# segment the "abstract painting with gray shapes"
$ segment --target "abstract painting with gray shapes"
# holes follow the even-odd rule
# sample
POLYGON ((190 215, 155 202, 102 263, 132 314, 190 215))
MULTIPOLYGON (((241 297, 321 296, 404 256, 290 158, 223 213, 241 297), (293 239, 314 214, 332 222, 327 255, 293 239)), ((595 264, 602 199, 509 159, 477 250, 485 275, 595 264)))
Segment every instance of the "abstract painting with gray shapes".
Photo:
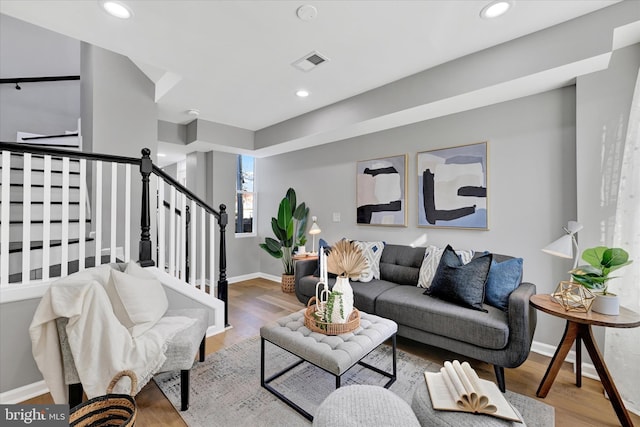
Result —
POLYGON ((357 162, 357 224, 397 226, 406 226, 407 211, 406 206, 406 187, 407 155, 402 155, 391 157, 362 161, 357 162))
POLYGON ((418 225, 429 227, 447 227, 481 229, 488 230, 487 201, 487 142, 473 144, 418 153, 417 158, 418 184, 418 225))

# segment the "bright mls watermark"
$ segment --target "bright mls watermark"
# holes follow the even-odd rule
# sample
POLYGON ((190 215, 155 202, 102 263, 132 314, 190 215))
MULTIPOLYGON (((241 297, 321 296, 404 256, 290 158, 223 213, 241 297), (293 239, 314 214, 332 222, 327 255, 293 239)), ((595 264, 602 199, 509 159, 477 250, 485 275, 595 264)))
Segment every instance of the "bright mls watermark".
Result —
POLYGON ((69 406, 65 404, 57 405, 53 404, 49 405, 28 405, 22 404, 6 405, 4 404, 0 406, 0 425, 9 427, 16 426, 33 426, 60 427, 69 425, 69 406))

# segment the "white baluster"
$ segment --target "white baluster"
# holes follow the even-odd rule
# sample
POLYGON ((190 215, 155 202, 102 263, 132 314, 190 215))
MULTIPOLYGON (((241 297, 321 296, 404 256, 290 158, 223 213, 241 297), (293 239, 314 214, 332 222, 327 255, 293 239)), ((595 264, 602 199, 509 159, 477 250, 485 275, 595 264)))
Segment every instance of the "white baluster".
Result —
POLYGON ((61 236, 61 277, 68 276, 69 234, 69 201, 70 185, 69 181, 70 163, 68 157, 63 157, 62 166, 62 207, 61 236))
POLYGON ((196 231, 198 223, 197 220, 197 205, 195 201, 191 200, 190 212, 191 216, 190 229, 191 234, 190 239, 190 254, 189 261, 190 265, 189 272, 189 283, 195 286, 196 284, 197 252, 196 253, 197 244, 197 237, 196 231))
POLYGON ((30 255, 31 233, 31 153, 24 153, 23 158, 23 208, 22 231, 22 283, 26 283, 30 282, 30 255))
POLYGON ((48 155, 44 155, 44 170, 43 203, 43 236, 42 263, 42 280, 45 281, 49 279, 51 261, 50 258, 51 222, 51 202, 52 158, 48 155))
POLYGON ((176 195, 176 188, 170 185, 169 219, 170 223, 169 250, 169 274, 177 278, 176 269, 176 217, 175 213, 176 195))
POLYGON ((124 230, 125 234, 124 253, 124 261, 129 262, 131 258, 130 254, 131 250, 131 164, 126 164, 125 169, 125 226, 124 230))
POLYGON ((165 239, 165 235, 166 231, 165 226, 165 214, 164 199, 165 181, 159 176, 157 176, 158 200, 157 204, 158 222, 157 226, 158 234, 158 263, 157 267, 162 271, 166 271, 165 264, 165 256, 166 252, 165 239))
POLYGON ((110 254, 109 259, 110 264, 116 262, 116 244, 118 223, 117 220, 117 202, 118 184, 117 175, 118 177, 117 163, 113 162, 111 169, 111 212, 110 239, 109 252, 110 254))
POLYGON ((186 196, 180 192, 180 201, 181 223, 179 245, 180 261, 179 265, 180 269, 180 279, 186 282, 188 279, 186 276, 186 243, 187 239, 186 218, 186 196))
POLYGON ((86 168, 86 159, 80 159, 79 164, 79 216, 78 259, 79 263, 78 270, 81 271, 85 269, 86 245, 86 211, 87 213, 86 205, 87 191, 86 168))
POLYGON ((209 246, 209 274, 210 294, 217 297, 217 293, 215 275, 215 232, 217 223, 215 218, 213 214, 208 214, 209 218, 210 231, 209 246))
POLYGON ((203 208, 199 208, 201 221, 200 224, 200 232, 198 233, 200 237, 200 279, 201 287, 202 291, 206 292, 206 233, 206 210, 203 208))
POLYGON ((95 225, 95 267, 101 264, 102 229, 102 161, 97 161, 95 167, 96 165, 95 175, 96 179, 95 192, 95 199, 94 208, 96 220, 95 225))

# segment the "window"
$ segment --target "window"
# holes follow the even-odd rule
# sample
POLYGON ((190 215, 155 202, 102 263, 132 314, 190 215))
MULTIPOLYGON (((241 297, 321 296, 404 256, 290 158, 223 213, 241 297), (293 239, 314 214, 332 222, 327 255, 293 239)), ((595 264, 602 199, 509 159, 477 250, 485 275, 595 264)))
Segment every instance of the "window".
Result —
POLYGON ((254 167, 255 161, 253 157, 242 155, 237 155, 236 195, 235 224, 235 234, 254 234, 254 229, 255 200, 254 197, 254 167))

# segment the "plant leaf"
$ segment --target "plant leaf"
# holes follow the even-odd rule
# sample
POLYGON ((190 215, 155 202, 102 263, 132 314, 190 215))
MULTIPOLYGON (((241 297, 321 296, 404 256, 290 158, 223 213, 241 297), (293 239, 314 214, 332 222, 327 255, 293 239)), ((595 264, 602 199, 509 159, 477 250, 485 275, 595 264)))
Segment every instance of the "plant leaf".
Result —
POLYGON ((610 248, 603 253, 602 264, 607 267, 611 269, 624 265, 628 262, 629 255, 626 251, 620 248, 610 248))
POLYGON ((582 259, 592 266, 597 268, 601 268, 602 264, 603 255, 608 248, 604 246, 599 246, 591 248, 585 250, 582 255, 582 259))

